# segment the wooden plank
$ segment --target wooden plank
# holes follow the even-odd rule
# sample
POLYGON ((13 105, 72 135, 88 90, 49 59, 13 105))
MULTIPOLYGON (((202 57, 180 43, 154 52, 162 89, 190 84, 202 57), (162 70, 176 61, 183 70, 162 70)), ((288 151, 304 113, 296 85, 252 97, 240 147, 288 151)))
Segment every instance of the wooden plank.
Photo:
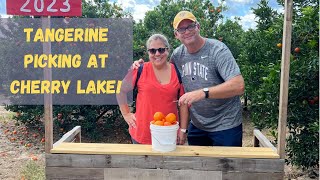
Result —
POLYGON ((179 170, 157 169, 138 169, 130 168, 132 169, 124 168, 106 168, 104 172, 105 172, 105 180, 129 180, 127 179, 134 180, 151 180, 149 179, 156 180, 186 180, 184 179, 193 180, 221 180, 222 178, 222 172, 216 171, 207 171, 191 170, 193 171, 187 170, 179 170))
POLYGON ((255 128, 253 133, 255 138, 258 139, 259 143, 260 146, 263 147, 268 147, 272 149, 276 152, 277 152, 277 150, 269 140, 262 134, 260 130, 256 129, 255 128))
POLYGON ((222 180, 283 180, 284 176, 284 174, 283 172, 271 173, 264 173, 240 172, 224 172, 222 175, 222 180))
POLYGON ((164 180, 162 179, 171 180, 185 179, 192 180, 221 180, 219 179, 228 180, 282 180, 284 174, 283 172, 273 173, 234 172, 209 171, 191 170, 179 170, 157 169, 146 169, 124 168, 77 168, 55 167, 46 167, 46 180, 60 180, 64 179, 75 180, 79 180, 83 179, 90 180, 99 180, 103 179, 108 180, 128 180, 126 179, 135 180, 164 180))
MULTIPOLYGON (((53 146, 53 114, 52 99, 52 95, 50 92, 49 94, 45 93, 44 96, 44 111, 45 131, 45 152, 48 153, 49 153, 53 146)), ((52 73, 51 68, 49 68, 45 67, 43 71, 44 75, 44 80, 52 81, 52 73)), ((51 42, 44 42, 43 45, 43 54, 51 54, 51 42)), ((50 28, 50 18, 48 17, 41 17, 42 21, 42 29, 50 28)))
POLYGON ((159 168, 162 169, 181 170, 186 169, 212 171, 221 171, 225 172, 230 171, 253 172, 283 172, 284 166, 284 159, 251 159, 229 158, 188 157, 162 156, 152 156, 130 155, 101 155, 67 154, 46 154, 46 167, 63 167, 86 168, 130 168, 151 169, 155 169, 159 168))
POLYGON ((284 2, 285 8, 284 20, 283 31, 283 40, 282 55, 281 68, 280 91, 279 108, 278 131, 278 152, 280 156, 281 160, 285 158, 286 128, 287 115, 288 95, 289 74, 290 68, 290 64, 291 44, 292 22, 292 10, 293 4, 292 0, 285 0, 285 4, 284 2))
POLYGON ((54 143, 53 147, 55 147, 62 143, 63 142, 70 142, 77 141, 78 138, 80 142, 81 141, 81 137, 78 137, 81 132, 81 126, 77 126, 75 127, 71 130, 69 131, 65 134, 64 134, 62 138, 55 143, 54 143))
POLYGON ((257 172, 283 172, 284 167, 284 163, 285 163, 283 159, 253 159, 243 158, 245 159, 239 158, 219 158, 197 157, 181 157, 165 156, 163 159, 163 168, 176 169, 192 169, 212 171, 221 171, 225 172, 230 171, 234 171, 257 172))
POLYGON ((80 154, 119 154, 126 155, 155 155, 178 156, 202 156, 207 157, 242 158, 279 158, 279 155, 270 148, 244 147, 235 147, 195 146, 177 146, 177 150, 170 152, 156 152, 152 151, 151 145, 131 144, 113 144, 91 143, 60 143, 51 150, 51 153, 57 153, 80 154))
POLYGON ((102 168, 78 168, 58 167, 47 167, 45 168, 46 178, 48 180, 65 179, 72 180, 99 180, 104 179, 104 169, 102 168))

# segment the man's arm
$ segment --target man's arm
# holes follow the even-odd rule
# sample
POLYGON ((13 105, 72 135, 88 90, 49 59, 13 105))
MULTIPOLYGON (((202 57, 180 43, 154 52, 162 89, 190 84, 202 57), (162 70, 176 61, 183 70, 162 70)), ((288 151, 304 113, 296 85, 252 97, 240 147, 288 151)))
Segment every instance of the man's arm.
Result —
POLYGON ((139 60, 134 61, 131 67, 131 69, 137 69, 141 66, 139 65, 144 63, 144 60, 143 59, 139 59, 139 60))
POLYGON ((245 85, 242 75, 239 75, 219 85, 213 87, 209 87, 209 98, 221 99, 226 98, 235 97, 233 96, 241 95, 244 93, 245 85))
MULTIPOLYGON (((208 87, 209 91, 209 98, 220 99, 228 98, 243 94, 244 93, 245 85, 242 75, 238 75, 221 84, 212 87, 208 87)), ((203 91, 203 89, 199 89, 191 92, 189 92, 180 97, 179 101, 179 105, 183 104, 187 104, 190 105, 195 102, 205 99, 205 94, 203 91)), ((202 87, 205 88, 207 87, 202 87)))

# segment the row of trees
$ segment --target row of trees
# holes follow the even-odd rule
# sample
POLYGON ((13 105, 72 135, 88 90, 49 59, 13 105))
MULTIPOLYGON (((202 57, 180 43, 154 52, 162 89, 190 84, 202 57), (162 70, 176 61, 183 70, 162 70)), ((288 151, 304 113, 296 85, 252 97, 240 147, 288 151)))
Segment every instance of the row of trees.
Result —
MULTIPOLYGON (((239 65, 246 83, 246 88, 244 97, 245 103, 245 108, 250 111, 251 118, 256 127, 260 129, 271 128, 271 134, 277 139, 277 129, 279 102, 280 76, 283 24, 283 14, 277 12, 268 6, 268 0, 261 0, 256 8, 252 8, 253 12, 256 16, 257 28, 244 31, 239 22, 241 18, 237 18, 233 21, 229 20, 219 24, 223 17, 221 11, 228 9, 221 5, 216 7, 209 1, 184 1, 162 0, 160 5, 153 10, 146 13, 145 20, 135 24, 135 30, 134 53, 135 59, 142 57, 146 58, 144 43, 151 34, 159 31, 167 36, 173 48, 177 47, 180 43, 174 38, 172 24, 175 14, 181 10, 187 10, 192 12, 197 18, 201 26, 201 36, 215 38, 224 42, 231 50, 239 65)), ((318 82, 319 78, 318 62, 319 56, 319 46, 318 42, 319 36, 319 15, 318 11, 319 7, 319 2, 312 0, 296 0, 293 4, 293 26, 290 71, 290 78, 288 108, 288 130, 289 134, 287 145, 288 161, 298 166, 307 167, 318 166, 319 160, 318 153, 319 155, 319 119, 318 115, 319 109, 318 96, 319 86, 318 82)), ((278 0, 279 5, 284 5, 284 0, 278 0)))
MULTIPOLYGON (((224 21, 221 12, 228 9, 222 5, 215 6, 208 0, 193 0, 187 1, 163 0, 153 10, 146 13, 144 20, 134 23, 134 40, 133 44, 134 52, 134 59, 143 58, 147 61, 145 42, 151 34, 158 32, 166 35, 174 49, 180 44, 174 37, 172 23, 175 15, 181 10, 187 10, 193 12, 201 26, 201 34, 205 37, 215 38, 221 40, 230 48, 240 67, 246 83, 246 89, 244 97, 246 109, 250 112, 251 118, 257 128, 270 128, 273 135, 277 138, 277 121, 278 117, 281 51, 283 24, 283 14, 275 11, 269 7, 267 0, 261 0, 257 8, 252 9, 257 18, 257 28, 244 31, 239 22, 240 18, 224 21)), ((288 162, 305 168, 318 166, 319 160, 319 119, 318 115, 319 109, 318 95, 319 87, 319 72, 318 67, 319 51, 318 36, 319 28, 319 2, 315 0, 294 0, 294 7, 292 41, 288 111, 288 139, 287 144, 288 162)), ((122 120, 117 106, 54 106, 54 114, 58 126, 67 126, 66 129, 80 124, 88 134, 95 138, 99 137, 97 129, 99 123, 110 128, 114 128, 115 121, 122 120), (84 118, 80 122, 79 117, 84 118)), ((83 1, 84 17, 101 17, 105 18, 114 17, 130 17, 130 14, 126 13, 117 4, 110 4, 105 0, 94 0, 95 3, 83 1)), ((34 118, 43 115, 43 108, 33 108, 22 106, 8 106, 8 110, 22 112, 18 119, 24 122, 41 123, 34 118)), ((279 4, 283 5, 283 0, 278 0, 279 4)))

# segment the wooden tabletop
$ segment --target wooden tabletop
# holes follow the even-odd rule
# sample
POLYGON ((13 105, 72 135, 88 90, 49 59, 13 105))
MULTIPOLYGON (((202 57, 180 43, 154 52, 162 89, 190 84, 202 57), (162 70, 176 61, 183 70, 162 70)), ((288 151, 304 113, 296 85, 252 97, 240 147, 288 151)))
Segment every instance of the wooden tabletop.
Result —
POLYGON ((262 147, 231 147, 209 146, 185 146, 177 145, 176 151, 168 152, 157 152, 153 151, 151 145, 129 144, 118 144, 96 143, 62 143, 51 149, 51 153, 68 154, 103 154, 136 155, 150 155, 173 156, 191 156, 214 157, 237 158, 259 158, 263 159, 267 158, 275 159, 280 157, 275 151, 270 148, 262 147))

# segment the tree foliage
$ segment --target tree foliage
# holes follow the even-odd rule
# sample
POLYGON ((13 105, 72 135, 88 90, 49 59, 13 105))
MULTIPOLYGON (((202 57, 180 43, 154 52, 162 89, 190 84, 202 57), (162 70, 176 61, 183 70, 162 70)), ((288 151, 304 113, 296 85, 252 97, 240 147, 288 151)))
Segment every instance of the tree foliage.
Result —
MULTIPOLYGON (((184 1, 172 0, 163 0, 152 10, 147 12, 144 19, 134 23, 133 36, 134 34, 133 51, 134 60, 141 58, 147 59, 145 42, 152 33, 161 33, 167 36, 172 48, 176 48, 180 43, 174 36, 172 24, 175 15, 182 10, 188 10, 196 16, 201 26, 201 35, 210 38, 216 38, 223 42, 229 47, 240 66, 241 71, 246 83, 245 99, 248 100, 248 105, 253 123, 260 129, 271 128, 271 132, 277 139, 277 127, 279 107, 279 97, 280 79, 283 27, 283 14, 278 13, 269 7, 267 0, 261 0, 257 8, 252 9, 257 18, 257 29, 251 29, 244 31, 239 23, 240 19, 223 21, 221 12, 227 9, 221 5, 216 7, 208 0, 201 1, 197 0, 184 1)), ((319 113, 319 41, 319 11, 319 2, 312 0, 296 0, 292 3, 294 7, 290 67, 290 74, 288 108, 288 133, 287 146, 288 162, 305 168, 318 166, 319 162, 319 113)), ((121 116, 117 106, 54 106, 54 117, 56 126, 67 130, 75 125, 79 125, 94 138, 98 137, 102 129, 112 129, 121 116)), ((126 13, 117 4, 110 4, 105 0, 94 0, 94 4, 90 1, 83 1, 83 17, 130 17, 130 14, 126 13)), ((18 112, 17 119, 23 122, 31 124, 42 125, 43 106, 8 106, 7 109, 18 112)), ((284 0, 277 0, 280 5, 284 5, 284 0)))
MULTIPOLYGON (((319 6, 318 2, 314 1, 295 1, 294 5, 293 24, 290 65, 289 99, 288 100, 288 124, 289 136, 287 140, 287 146, 288 162, 305 168, 318 166, 319 160, 318 154, 319 140, 319 119, 318 115, 319 109, 318 93, 319 89, 319 72, 318 68, 319 50, 318 37, 319 25, 318 20, 319 16, 318 12, 319 6)), ((257 9, 254 9, 254 13, 259 17, 258 25, 256 30, 250 30, 246 32, 243 39, 247 42, 239 56, 241 67, 246 83, 246 95, 250 101, 250 107, 252 120, 258 128, 270 128, 274 129, 273 134, 277 138, 277 125, 279 106, 279 99, 281 60, 281 48, 277 47, 277 43, 281 46, 283 22, 283 14, 272 13, 265 0, 261 0, 257 9)))

